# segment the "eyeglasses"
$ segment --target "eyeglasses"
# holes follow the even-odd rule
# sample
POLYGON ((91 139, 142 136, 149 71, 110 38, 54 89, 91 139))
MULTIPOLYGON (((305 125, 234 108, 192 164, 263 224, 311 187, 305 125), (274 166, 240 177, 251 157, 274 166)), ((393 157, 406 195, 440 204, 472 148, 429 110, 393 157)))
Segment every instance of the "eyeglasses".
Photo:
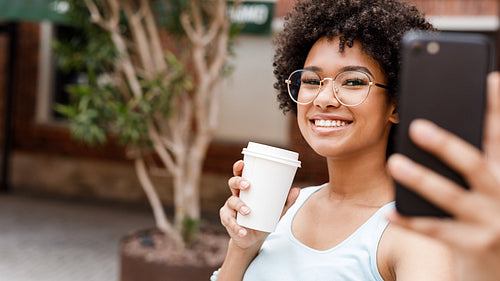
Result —
POLYGON ((372 82, 370 77, 367 73, 359 71, 345 71, 338 74, 333 78, 321 78, 319 74, 311 70, 300 69, 291 73, 289 77, 285 82, 288 88, 288 92, 292 100, 298 104, 303 105, 311 103, 317 96, 320 92, 326 80, 332 81, 333 91, 336 99, 344 106, 356 106, 364 102, 368 96, 371 86, 375 86, 388 89, 388 86, 374 82, 372 82))

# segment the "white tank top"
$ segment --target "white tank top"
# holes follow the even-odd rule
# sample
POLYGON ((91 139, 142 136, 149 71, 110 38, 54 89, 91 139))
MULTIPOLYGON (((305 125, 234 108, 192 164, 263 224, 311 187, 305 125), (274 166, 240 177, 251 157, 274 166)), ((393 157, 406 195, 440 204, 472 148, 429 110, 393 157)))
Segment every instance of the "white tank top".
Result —
POLYGON ((381 208, 374 214, 361 226, 345 240, 333 248, 322 251, 313 249, 303 244, 293 236, 291 226, 293 219, 300 208, 313 193, 327 184, 319 186, 303 188, 296 202, 281 219, 275 232, 270 234, 265 241, 256 257, 249 266, 242 281, 321 281, 333 280, 366 281, 372 280, 383 281, 377 266, 377 250, 380 239, 388 223, 385 219, 385 213, 393 206, 394 202, 389 203, 381 208))

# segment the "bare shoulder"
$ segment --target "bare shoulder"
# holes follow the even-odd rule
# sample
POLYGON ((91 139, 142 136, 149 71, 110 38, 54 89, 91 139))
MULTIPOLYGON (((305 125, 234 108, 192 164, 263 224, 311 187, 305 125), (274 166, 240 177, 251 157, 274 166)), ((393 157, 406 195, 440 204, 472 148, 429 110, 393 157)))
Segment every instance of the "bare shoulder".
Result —
POLYGON ((453 257, 450 248, 443 244, 437 241, 410 231, 397 227, 389 225, 383 235, 378 248, 377 257, 379 270, 384 280, 401 280, 405 281, 420 280, 430 280, 451 281, 456 280, 453 265, 453 257))

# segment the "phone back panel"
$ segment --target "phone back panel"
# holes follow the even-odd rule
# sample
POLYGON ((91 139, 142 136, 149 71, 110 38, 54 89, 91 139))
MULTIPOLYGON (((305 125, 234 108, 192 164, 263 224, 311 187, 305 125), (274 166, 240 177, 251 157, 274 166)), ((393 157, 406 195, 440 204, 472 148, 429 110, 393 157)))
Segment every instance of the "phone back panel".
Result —
MULTIPOLYGON (((433 33, 412 32, 404 36, 402 43, 402 62, 399 97, 399 105, 400 123, 397 129, 396 136, 395 151, 406 155, 415 161, 437 172, 467 188, 466 182, 455 172, 435 157, 415 146, 408 137, 408 128, 411 121, 417 118, 427 119, 448 130, 477 147, 481 148, 486 86, 486 77, 491 65, 490 50, 491 46, 486 37, 477 34, 433 33)), ((399 212, 406 215, 441 216, 449 215, 398 183, 396 183, 396 206, 399 212)))

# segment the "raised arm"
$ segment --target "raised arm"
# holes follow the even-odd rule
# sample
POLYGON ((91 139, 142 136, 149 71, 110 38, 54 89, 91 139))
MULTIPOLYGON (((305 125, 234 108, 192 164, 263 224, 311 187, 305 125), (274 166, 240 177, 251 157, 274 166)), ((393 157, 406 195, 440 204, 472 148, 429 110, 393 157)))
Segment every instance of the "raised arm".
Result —
POLYGON ((395 155, 390 158, 388 165, 391 173, 395 179, 455 216, 455 219, 417 218, 403 217, 394 212, 388 217, 392 223, 442 241, 452 247, 457 261, 458 276, 460 280, 488 281, 499 280, 500 276, 500 73, 491 73, 488 78, 488 102, 484 128, 485 132, 482 152, 459 138, 427 121, 421 120, 415 121, 410 128, 410 136, 415 143, 430 152, 436 155, 451 167, 462 174, 471 187, 471 191, 467 191, 448 180, 400 155, 395 155))

